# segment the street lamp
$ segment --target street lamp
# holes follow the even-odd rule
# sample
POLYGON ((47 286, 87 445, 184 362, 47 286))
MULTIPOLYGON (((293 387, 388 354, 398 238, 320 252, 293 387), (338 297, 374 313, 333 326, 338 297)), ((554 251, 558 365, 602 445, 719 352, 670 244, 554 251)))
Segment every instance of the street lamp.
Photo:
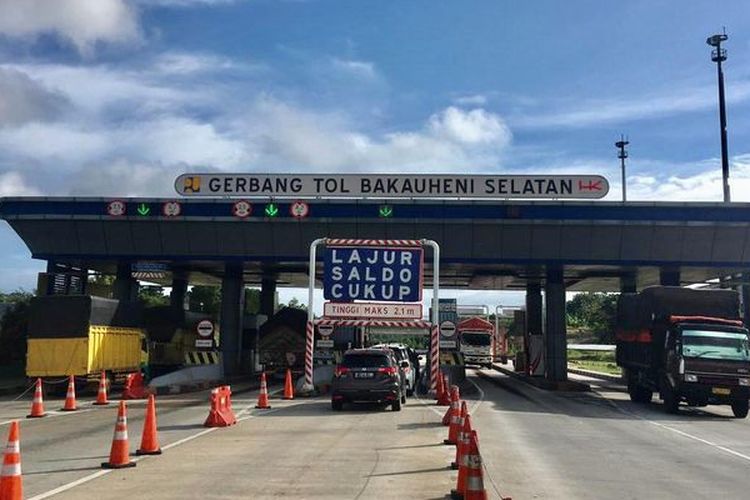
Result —
POLYGON ((625 160, 628 156, 628 152, 624 149, 629 143, 621 134, 621 140, 616 142, 615 145, 619 150, 618 157, 621 161, 622 190, 622 201, 626 202, 627 198, 626 191, 626 173, 625 160))
POLYGON ((713 35, 707 38, 706 42, 709 46, 714 47, 711 53, 711 60, 717 63, 718 89, 719 99, 720 126, 721 142, 722 166, 723 191, 724 203, 730 202, 729 173, 728 151, 727 140, 727 128, 725 98, 724 83, 724 79, 722 67, 722 62, 727 59, 727 54, 726 50, 721 48, 721 43, 727 41, 728 37, 725 33, 713 35))

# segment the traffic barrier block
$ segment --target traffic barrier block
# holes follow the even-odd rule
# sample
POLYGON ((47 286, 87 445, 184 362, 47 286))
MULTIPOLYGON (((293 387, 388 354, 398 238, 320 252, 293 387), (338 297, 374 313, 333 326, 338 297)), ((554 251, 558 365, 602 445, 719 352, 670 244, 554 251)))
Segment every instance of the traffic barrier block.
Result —
POLYGON ((124 388, 123 390, 122 399, 146 399, 148 392, 144 384, 144 380, 141 372, 136 372, 127 375, 124 388))
POLYGON ((11 423, 7 445, 3 454, 2 469, 0 473, 0 500, 22 500, 23 494, 20 449, 20 424, 17 420, 11 423))
POLYGON ((231 400, 231 391, 230 386, 221 386, 211 391, 211 407, 209 415, 204 423, 204 427, 224 427, 236 424, 237 421, 232 409, 231 400))

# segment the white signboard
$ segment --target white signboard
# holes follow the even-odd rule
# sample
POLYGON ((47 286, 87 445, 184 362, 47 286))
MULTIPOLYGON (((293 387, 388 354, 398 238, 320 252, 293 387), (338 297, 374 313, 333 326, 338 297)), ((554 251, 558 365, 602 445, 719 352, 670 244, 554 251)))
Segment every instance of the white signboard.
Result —
POLYGON ((422 319, 422 304, 380 303, 344 303, 326 302, 324 305, 324 317, 347 318, 388 319, 422 319))
POLYGON ((180 175, 175 182, 175 189, 181 196, 248 197, 267 197, 385 198, 434 198, 497 199, 521 198, 526 199, 601 199, 608 193, 609 185, 607 179, 598 175, 445 175, 411 174, 390 175, 376 174, 299 174, 205 173, 180 175))
POLYGON ((318 325, 318 331, 321 336, 326 337, 330 336, 333 332, 334 330, 334 326, 325 324, 327 325, 320 324, 322 325, 318 325))
POLYGON ((454 336, 456 332, 456 326, 454 322, 448 321, 443 321, 439 326, 441 336, 449 338, 454 336))
POLYGON ((321 339, 317 340, 316 344, 318 348, 333 348, 334 346, 334 340, 332 339, 321 339))
POLYGON ((214 330, 214 326, 212 322, 208 320, 203 320, 198 323, 196 328, 198 335, 203 338, 212 337, 214 330))
POLYGON ((457 344, 455 340, 439 340, 439 348, 442 349, 455 349, 457 348, 457 344))
POLYGON ((209 348, 213 347, 213 340, 211 339, 196 339, 195 342, 195 347, 200 348, 209 348))

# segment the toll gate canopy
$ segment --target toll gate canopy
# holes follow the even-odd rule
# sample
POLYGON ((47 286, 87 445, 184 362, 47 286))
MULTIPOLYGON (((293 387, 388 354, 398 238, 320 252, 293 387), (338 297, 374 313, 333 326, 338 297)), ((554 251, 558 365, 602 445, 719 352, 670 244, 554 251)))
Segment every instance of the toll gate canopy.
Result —
MULTIPOLYGON (((168 270, 189 271, 192 283, 220 280, 228 263, 241 265, 245 284, 258 284, 270 277, 280 286, 306 286, 309 245, 315 238, 432 239, 441 244, 441 286, 445 288, 482 289, 524 289, 529 280, 544 280, 549 267, 561 268, 567 291, 593 290, 618 291, 624 281, 638 288, 664 281, 665 272, 679 285, 738 274, 750 266, 750 205, 738 203, 616 203, 606 202, 417 200, 380 202, 368 200, 242 201, 227 199, 180 199, 36 198, 2 198, 0 214, 24 241, 34 258, 113 274, 119 264, 137 262, 163 263, 168 270)), ((426 285, 431 279, 430 258, 425 258, 426 285)))

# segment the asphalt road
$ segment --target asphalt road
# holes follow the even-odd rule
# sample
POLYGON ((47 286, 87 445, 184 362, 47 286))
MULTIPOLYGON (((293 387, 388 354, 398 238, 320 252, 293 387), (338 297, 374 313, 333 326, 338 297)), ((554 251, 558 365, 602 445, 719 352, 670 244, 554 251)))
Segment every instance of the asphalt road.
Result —
MULTIPOLYGON (((26 498, 168 499, 201 498, 403 498, 426 499, 444 498, 455 482, 456 473, 445 468, 454 455, 453 447, 441 445, 447 429, 438 424, 444 409, 412 397, 400 412, 365 406, 334 413, 325 397, 284 401, 272 398, 272 410, 253 410, 256 393, 241 394, 233 401, 242 421, 236 426, 207 432, 201 425, 207 413, 207 394, 159 398, 158 413, 163 455, 142 460, 132 469, 102 473, 99 464, 107 458, 117 409, 83 406, 85 410, 75 414, 58 414, 39 420, 23 420, 21 446, 26 498)), ((630 403, 621 385, 587 379, 594 387, 594 393, 550 393, 491 370, 470 372, 465 397, 468 401, 485 466, 485 485, 490 499, 508 495, 514 499, 693 498, 747 498, 750 487, 750 421, 734 419, 727 408, 682 409, 679 415, 666 415, 658 402, 645 406, 630 403)), ((0 432, 7 432, 6 420, 27 414, 29 401, 14 402, 0 400, 0 432)), ((130 403, 130 448, 138 448, 144 408, 142 401, 130 403)), ((60 407, 61 401, 47 402, 48 409, 60 407)))
POLYGON ((745 499, 750 492, 750 421, 734 419, 726 407, 712 407, 693 409, 682 407, 679 415, 665 415, 658 400, 648 406, 630 403, 622 385, 578 377, 592 384, 593 393, 550 393, 493 371, 484 370, 478 383, 485 395, 485 402, 472 417, 479 431, 481 452, 492 480, 503 493, 516 499, 537 498, 561 499, 648 498, 670 499, 703 498, 745 499))

